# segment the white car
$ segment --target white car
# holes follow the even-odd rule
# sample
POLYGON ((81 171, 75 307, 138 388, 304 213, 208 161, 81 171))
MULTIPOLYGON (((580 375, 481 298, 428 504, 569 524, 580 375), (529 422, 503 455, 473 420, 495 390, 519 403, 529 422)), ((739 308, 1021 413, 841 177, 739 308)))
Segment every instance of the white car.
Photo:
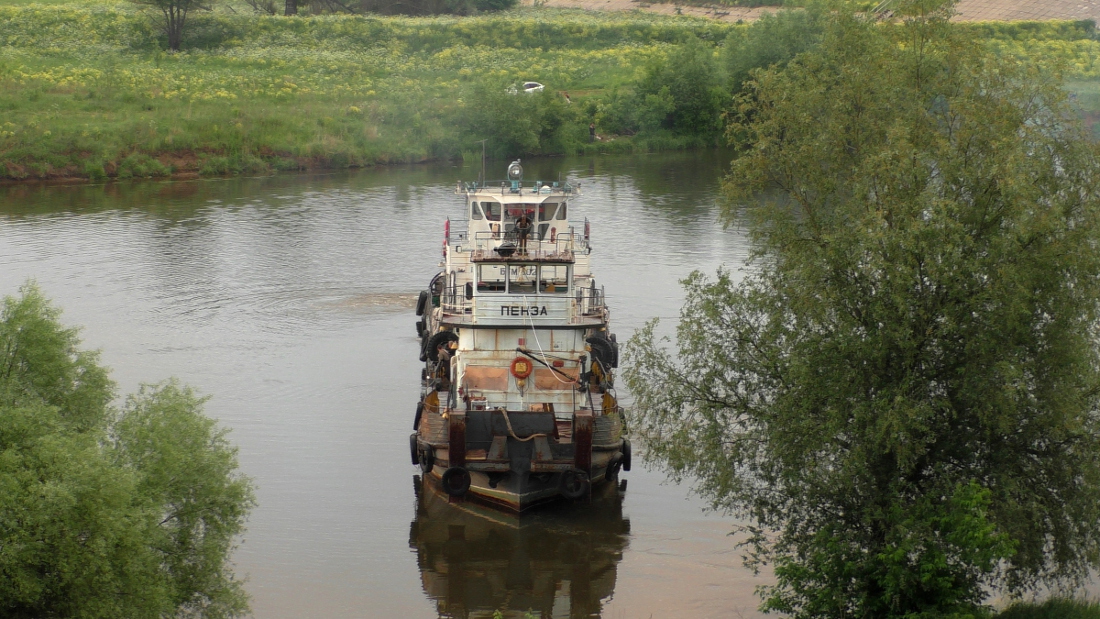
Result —
POLYGON ((540 92, 544 90, 544 86, 540 83, 536 82, 525 82, 522 86, 524 92, 531 93, 540 92))

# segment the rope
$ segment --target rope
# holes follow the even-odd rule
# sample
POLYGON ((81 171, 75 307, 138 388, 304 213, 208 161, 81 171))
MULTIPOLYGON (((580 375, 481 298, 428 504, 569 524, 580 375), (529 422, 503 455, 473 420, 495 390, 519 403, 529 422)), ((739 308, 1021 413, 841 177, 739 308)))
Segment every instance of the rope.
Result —
POLYGON ((521 438, 516 435, 510 421, 507 410, 503 407, 498 407, 497 410, 502 413, 507 425, 508 431, 511 437, 519 441, 524 442, 531 440, 538 437, 545 437, 549 435, 543 433, 533 434, 525 438, 521 438))
MULTIPOLYGON (((527 319, 531 329, 532 335, 541 356, 545 358, 549 358, 553 356, 545 354, 537 335, 537 329, 532 318, 529 314, 527 319)), ((557 371, 553 371, 552 374, 559 383, 572 385, 579 384, 579 381, 575 379, 567 381, 560 378, 557 371)), ((527 299, 526 295, 523 295, 524 303, 530 305, 527 299)), ((556 368, 550 368, 553 370, 556 368)))

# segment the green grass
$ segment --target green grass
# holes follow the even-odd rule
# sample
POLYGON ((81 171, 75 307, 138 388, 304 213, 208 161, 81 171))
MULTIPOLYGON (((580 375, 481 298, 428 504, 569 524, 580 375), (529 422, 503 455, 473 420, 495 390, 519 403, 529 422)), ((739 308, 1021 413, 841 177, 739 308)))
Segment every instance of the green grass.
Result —
POLYGON ((1062 598, 1056 598, 1040 603, 1018 603, 1011 606, 996 615, 996 619, 1100 619, 1100 603, 1062 598))
POLYGON ((1100 80, 1075 80, 1067 82, 1066 87, 1072 94, 1075 106, 1080 110, 1086 126, 1090 128, 1094 139, 1100 140, 1100 80))
MULTIPOLYGON (((586 100, 627 84, 643 64, 692 35, 719 41, 734 26, 701 20, 652 18, 643 16, 516 12, 509 15, 466 18, 382 18, 351 16, 290 18, 221 13, 191 17, 182 54, 166 54, 154 23, 127 4, 95 5, 74 2, 17 6, 0 4, 0 8, 0 177, 18 178, 60 176, 144 176, 186 171, 218 174, 251 170, 358 166, 456 156, 475 147, 478 136, 466 135, 471 97, 489 87, 505 98, 507 84, 525 80, 542 81, 552 93, 569 92, 578 118, 586 100)), ((583 145, 578 140, 571 150, 622 149, 623 145, 583 145)))
POLYGON ((1093 80, 1091 81, 1071 81, 1067 82, 1067 89, 1073 93, 1077 104, 1085 113, 1096 114, 1100 113, 1100 80, 1093 80))
MULTIPOLYGON (((357 16, 275 17, 254 15, 238 0, 190 17, 182 53, 168 54, 155 23, 128 1, 51 0, 47 2, 0 1, 0 179, 138 177, 185 173, 212 174, 358 166, 461 157, 464 152, 481 151, 476 141, 489 137, 498 155, 615 152, 687 148, 714 141, 664 132, 588 142, 587 127, 610 97, 628 93, 646 63, 661 62, 672 48, 695 36, 718 49, 729 34, 748 25, 637 13, 608 13, 531 9, 471 17, 414 18, 357 16), (548 86, 544 100, 505 94, 507 86, 528 79, 548 86), (539 137, 506 144, 494 122, 509 123, 539 137), (501 114, 484 119, 487 103, 501 114)), ((1069 65, 1079 99, 1087 109, 1099 109, 1100 46, 1090 30, 1073 24, 987 29, 1002 53, 1057 58, 1069 65)))

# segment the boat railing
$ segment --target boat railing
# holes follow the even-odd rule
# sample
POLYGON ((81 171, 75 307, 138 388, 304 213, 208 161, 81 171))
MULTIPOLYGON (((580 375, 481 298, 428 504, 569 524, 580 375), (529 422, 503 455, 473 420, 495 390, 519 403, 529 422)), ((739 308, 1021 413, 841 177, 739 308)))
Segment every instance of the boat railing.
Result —
MULTIPOLYGON (((569 325, 592 320, 606 319, 607 309, 603 286, 598 287, 593 284, 586 286, 575 286, 572 295, 539 296, 509 295, 494 294, 482 296, 475 296, 473 282, 467 282, 459 285, 445 286, 440 297, 440 305, 444 316, 475 318, 483 312, 478 311, 478 299, 486 306, 482 310, 488 310, 483 318, 499 319, 502 314, 499 312, 502 301, 523 298, 529 303, 536 299, 545 299, 544 303, 557 306, 560 311, 568 309, 567 315, 551 313, 537 318, 538 321, 559 322, 565 319, 569 325)), ((522 319, 529 316, 526 310, 515 313, 522 319)))
POLYGON ((440 299, 440 307, 445 315, 465 314, 471 312, 473 307, 473 287, 472 283, 468 282, 466 284, 458 286, 448 286, 444 287, 440 299))
POLYGON ((574 297, 577 309, 580 315, 590 317, 604 316, 607 310, 605 299, 604 288, 592 285, 588 287, 577 287, 574 297))
POLYGON ((464 220, 452 220, 448 218, 446 227, 448 244, 455 243, 464 243, 468 237, 468 222, 464 220))
POLYGON ((529 260, 573 262, 576 251, 588 251, 587 241, 571 232, 549 234, 545 232, 540 239, 537 231, 532 232, 521 252, 521 243, 516 232, 512 230, 502 234, 497 232, 486 231, 476 232, 471 240, 472 261, 495 260, 529 260))
POLYGON ((465 182, 459 181, 455 193, 486 193, 502 195, 563 195, 579 194, 579 187, 564 181, 550 181, 495 180, 480 182, 465 182))

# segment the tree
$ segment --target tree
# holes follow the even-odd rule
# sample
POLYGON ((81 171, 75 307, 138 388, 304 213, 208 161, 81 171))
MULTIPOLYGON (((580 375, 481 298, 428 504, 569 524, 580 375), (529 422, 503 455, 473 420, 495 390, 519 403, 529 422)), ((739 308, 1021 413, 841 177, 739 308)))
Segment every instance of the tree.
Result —
POLYGON ((247 596, 228 568, 228 555, 254 501, 251 481, 237 473, 236 451, 212 421, 201 414, 203 400, 174 381, 144 388, 117 411, 110 406, 115 389, 95 353, 80 350, 77 330, 61 326, 58 312, 34 285, 26 285, 18 299, 6 296, 0 316, 0 615, 16 618, 67 617, 105 618, 187 616, 215 618, 237 616, 247 611, 247 596))
POLYGON ((820 42, 822 31, 822 22, 825 6, 818 2, 810 2, 807 7, 798 9, 786 9, 773 13, 766 13, 749 27, 732 31, 726 40, 722 50, 722 55, 731 90, 736 93, 741 90, 743 84, 749 81, 751 71, 758 68, 781 66, 799 54, 812 48, 820 42))
POLYGON ((773 564, 777 584, 763 589, 764 608, 803 617, 890 617, 980 613, 985 586, 1021 592, 1042 583, 1076 581, 1100 557, 1100 353, 1096 331, 1100 307, 1100 176, 1096 148, 1079 129, 1055 72, 990 56, 949 24, 950 3, 913 0, 896 5, 900 23, 878 24, 871 17, 832 11, 821 44, 782 67, 756 73, 728 133, 740 149, 727 180, 727 223, 742 208, 749 211, 754 258, 743 276, 688 277, 675 355, 662 348, 650 323, 628 346, 626 380, 636 398, 634 427, 652 458, 680 478, 695 476, 699 493, 750 523, 749 562, 773 564))
POLYGON ((200 0, 130 0, 136 4, 147 7, 159 12, 162 18, 161 27, 166 37, 169 51, 179 52, 188 15, 194 9, 210 10, 210 3, 204 3, 200 0))
POLYGON ((693 37, 673 51, 667 59, 654 59, 647 67, 635 87, 636 104, 640 129, 664 128, 695 135, 719 134, 722 107, 727 97, 724 86, 724 79, 720 71, 711 46, 693 37))
POLYGON ((579 106, 570 106, 559 92, 549 90, 527 93, 503 81, 490 79, 474 84, 467 92, 463 102, 453 121, 463 127, 463 134, 470 144, 486 138, 490 157, 501 158, 538 153, 558 154, 572 152, 587 139, 587 131, 582 123, 579 106))
POLYGON ((247 612, 247 596, 229 568, 229 558, 235 538, 243 531, 243 525, 254 502, 251 482, 237 473, 237 450, 226 439, 227 431, 201 413, 205 399, 196 395, 193 390, 173 380, 154 386, 144 385, 138 393, 129 397, 112 431, 112 460, 121 468, 137 472, 136 494, 146 512, 154 516, 156 525, 146 539, 160 561, 160 572, 165 579, 171 607, 201 617, 233 617, 247 612))

